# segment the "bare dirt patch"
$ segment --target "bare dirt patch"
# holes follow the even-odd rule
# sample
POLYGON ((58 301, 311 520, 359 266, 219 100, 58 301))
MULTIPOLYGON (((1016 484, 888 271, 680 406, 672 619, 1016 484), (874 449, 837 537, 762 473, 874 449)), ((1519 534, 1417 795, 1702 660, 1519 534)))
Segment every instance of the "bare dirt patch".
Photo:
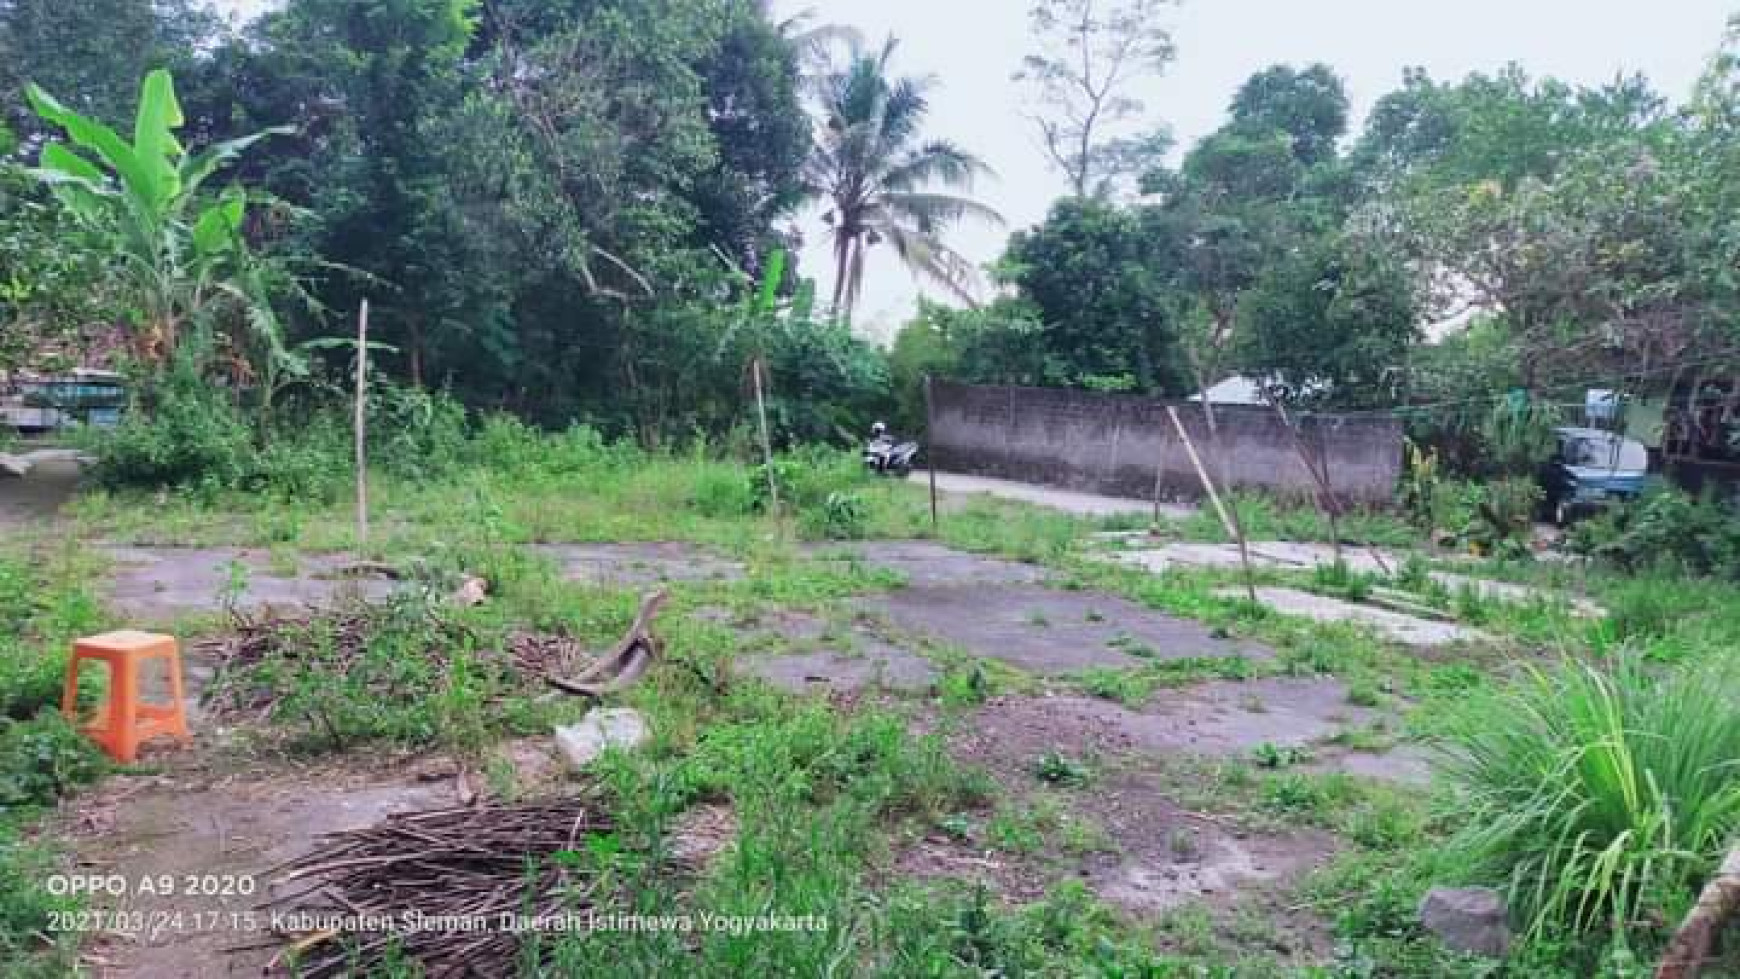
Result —
POLYGON ((537 545, 533 550, 556 561, 566 579, 589 584, 616 587, 638 587, 662 583, 742 579, 748 571, 743 563, 726 559, 684 542, 633 542, 623 543, 537 545))
POLYGON ((270 914, 257 907, 271 895, 267 873, 280 863, 309 851, 323 834, 368 826, 395 812, 455 805, 454 780, 445 766, 433 766, 426 781, 407 771, 416 767, 402 763, 391 769, 366 770, 335 764, 264 774, 218 774, 191 768, 149 778, 116 776, 64 807, 61 821, 82 873, 115 874, 135 887, 145 879, 170 881, 172 895, 131 895, 108 906, 142 915, 150 929, 133 937, 110 933, 93 943, 88 960, 96 974, 134 979, 259 975, 280 946, 270 931, 270 914), (196 893, 209 888, 232 893, 196 893))
MULTIPOLYGON (((1225 817, 1191 811, 1175 800, 1176 784, 1143 749, 1194 747, 1204 740, 1159 717, 1132 721, 1117 705, 1071 698, 1002 698, 961 719, 946 735, 951 756, 984 769, 997 782, 1003 809, 1045 812, 1044 845, 1026 850, 1001 849, 986 824, 955 834, 931 833, 898 852, 894 869, 908 876, 962 880, 983 884, 1011 902, 1035 901, 1062 879, 1079 879, 1104 900, 1137 918, 1150 919, 1186 905, 1201 905, 1219 920, 1255 906, 1274 927, 1270 940, 1276 952, 1311 957, 1323 952, 1327 935, 1322 923, 1283 900, 1295 882, 1333 856, 1340 846, 1332 834, 1299 828, 1253 830, 1225 817), (1045 790, 1039 760, 1055 753, 1081 763, 1085 783, 1045 790), (1059 829, 1066 820, 1079 828, 1072 834, 1059 829)), ((1256 744, 1254 731, 1241 735, 1256 744)), ((1221 742, 1236 740, 1223 731, 1221 742)))
POLYGON ((347 577, 343 572, 353 561, 346 555, 299 555, 285 563, 265 551, 231 548, 110 547, 102 549, 116 564, 108 579, 107 598, 112 609, 138 622, 165 623, 182 615, 222 611, 231 584, 241 586, 232 599, 235 608, 252 610, 270 607, 282 609, 329 605, 348 595, 377 599, 392 593, 396 583, 373 577, 347 577), (232 580, 232 569, 240 570, 232 580))
POLYGON ((1242 657, 1267 660, 1273 653, 1261 644, 1220 636, 1202 624, 1161 614, 1120 598, 1096 593, 1058 590, 1035 585, 919 585, 861 600, 861 607, 884 617, 898 629, 958 644, 974 656, 996 659, 1035 673, 1060 674, 1094 667, 1133 668, 1148 660, 1242 657))
POLYGON ((1052 846, 1044 853, 1008 853, 989 847, 981 840, 930 834, 901 851, 895 859, 895 871, 910 877, 961 880, 985 885, 1009 901, 1036 901, 1061 879, 1080 879, 1102 899, 1138 917, 1149 917, 1194 901, 1224 909, 1284 887, 1323 864, 1338 851, 1337 841, 1328 833, 1306 829, 1257 834, 1181 808, 1171 801, 1159 780, 1136 771, 1113 774, 1069 796, 1074 815, 1103 833, 1104 847, 1073 857, 1052 846))

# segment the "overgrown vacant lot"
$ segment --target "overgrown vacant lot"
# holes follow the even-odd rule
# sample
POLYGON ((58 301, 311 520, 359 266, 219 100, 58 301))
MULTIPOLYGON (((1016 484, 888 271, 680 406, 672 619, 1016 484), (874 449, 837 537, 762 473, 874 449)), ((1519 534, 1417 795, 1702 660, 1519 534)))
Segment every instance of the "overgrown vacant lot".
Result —
MULTIPOLYGON (((1112 558, 1109 549, 1148 545, 1103 525, 984 498, 954 502, 931 540, 927 500, 916 486, 864 482, 850 457, 814 453, 788 470, 788 513, 758 512, 755 471, 702 456, 649 456, 577 434, 549 439, 498 427, 448 470, 379 487, 370 559, 404 571, 363 606, 335 570, 354 543, 346 510, 263 496, 80 496, 53 532, 10 534, 3 569, 6 834, 2 937, 14 972, 56 975, 77 966, 118 975, 210 974, 297 961, 383 975, 417 974, 414 942, 338 936, 271 933, 266 901, 297 898, 273 870, 321 849, 323 833, 369 827, 393 812, 581 798, 598 821, 554 859, 577 884, 553 898, 601 913, 826 916, 825 929, 547 932, 516 938, 522 974, 1490 975, 1495 964, 1446 951, 1416 923, 1415 903, 1432 884, 1515 884, 1510 975, 1586 975, 1649 960, 1734 824, 1731 642, 1740 632, 1730 588, 1705 582, 1625 579, 1584 567, 1492 567, 1564 598, 1509 604, 1432 588, 1420 553, 1387 584, 1340 568, 1260 571, 1262 584, 1351 599, 1393 586, 1480 628, 1483 642, 1409 649, 1360 627, 1281 616, 1244 602, 1236 569, 1175 567, 1157 575, 1112 558), (106 770, 52 712, 69 637, 121 622, 158 624, 183 638, 200 701, 192 750, 160 748, 129 770, 106 770), (651 740, 575 771, 557 759, 549 732, 592 706, 544 685, 542 674, 571 674, 625 631, 643 591, 670 590, 657 630, 667 644, 648 677, 607 703, 644 712, 651 740), (54 929, 74 901, 46 892, 51 871, 77 867, 124 875, 242 874, 259 881, 258 894, 87 901, 184 916, 137 937, 54 929), (489 601, 460 609, 445 598, 462 572, 488 579, 489 601), (1578 614, 1573 593, 1607 606, 1602 618, 1578 614)), ((1206 541, 1205 523, 1191 520, 1160 535, 1206 541)), ((1374 522, 1393 547, 1402 529, 1374 522)))

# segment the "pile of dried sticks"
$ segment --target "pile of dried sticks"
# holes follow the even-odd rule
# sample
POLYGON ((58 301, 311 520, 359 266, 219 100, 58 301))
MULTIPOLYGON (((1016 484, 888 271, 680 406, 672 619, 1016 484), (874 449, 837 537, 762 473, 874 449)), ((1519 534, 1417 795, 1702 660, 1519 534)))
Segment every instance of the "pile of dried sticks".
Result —
POLYGON ((521 631, 509 634, 504 644, 504 650, 509 663, 516 672, 523 676, 537 678, 548 676, 561 676, 572 672, 592 658, 578 640, 564 633, 541 633, 521 631))
POLYGON ((286 934, 297 975, 313 978, 371 973, 391 956, 413 959, 431 976, 500 976, 514 974, 522 952, 521 941, 536 933, 549 937, 583 918, 601 895, 579 861, 567 858, 593 834, 611 832, 610 817, 595 796, 460 808, 395 815, 370 828, 333 835, 320 849, 274 870, 277 885, 311 881, 312 886, 273 903, 279 921, 326 924, 306 933, 286 934))

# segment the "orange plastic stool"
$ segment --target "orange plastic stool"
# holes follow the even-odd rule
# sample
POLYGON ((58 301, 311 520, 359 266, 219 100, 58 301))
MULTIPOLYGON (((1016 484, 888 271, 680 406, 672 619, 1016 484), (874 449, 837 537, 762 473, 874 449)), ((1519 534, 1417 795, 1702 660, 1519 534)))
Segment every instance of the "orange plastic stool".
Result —
POLYGON ((77 699, 80 663, 88 659, 106 662, 111 676, 108 697, 97 722, 82 729, 113 758, 123 763, 135 762, 140 745, 158 735, 169 735, 184 741, 192 737, 185 716, 178 644, 172 636, 129 630, 123 630, 77 640, 69 663, 62 708, 66 716, 77 724, 77 699), (171 704, 147 704, 140 701, 141 667, 149 660, 162 660, 167 668, 171 704))

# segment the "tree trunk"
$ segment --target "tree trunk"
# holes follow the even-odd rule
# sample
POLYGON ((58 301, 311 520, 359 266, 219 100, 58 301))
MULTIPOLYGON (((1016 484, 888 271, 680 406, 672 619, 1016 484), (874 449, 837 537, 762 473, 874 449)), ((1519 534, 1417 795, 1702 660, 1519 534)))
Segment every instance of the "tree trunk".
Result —
POLYGON ((409 326, 409 359, 410 377, 413 387, 423 388, 423 334, 420 316, 412 316, 409 326))

